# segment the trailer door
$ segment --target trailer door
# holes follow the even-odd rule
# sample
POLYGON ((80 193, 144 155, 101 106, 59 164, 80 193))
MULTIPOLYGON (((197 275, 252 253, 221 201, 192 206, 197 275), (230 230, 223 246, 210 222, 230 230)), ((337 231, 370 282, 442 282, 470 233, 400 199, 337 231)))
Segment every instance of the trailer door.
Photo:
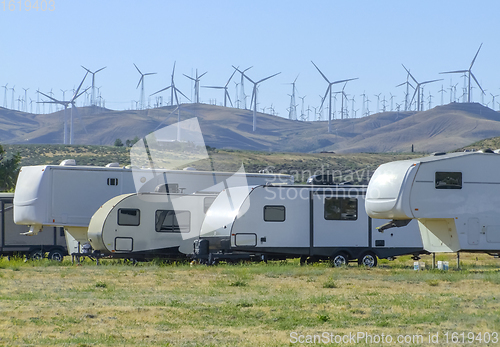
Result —
POLYGON ((364 207, 364 196, 360 195, 356 192, 352 194, 348 191, 342 192, 324 191, 312 192, 312 234, 314 247, 369 247, 368 220, 364 207))

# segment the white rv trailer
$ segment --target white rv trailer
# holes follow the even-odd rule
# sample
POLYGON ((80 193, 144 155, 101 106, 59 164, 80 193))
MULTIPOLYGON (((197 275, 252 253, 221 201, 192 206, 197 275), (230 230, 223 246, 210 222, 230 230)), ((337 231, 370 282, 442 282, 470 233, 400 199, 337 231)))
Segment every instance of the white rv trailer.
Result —
POLYGON ((28 232, 29 227, 21 225, 16 225, 13 220, 13 205, 14 193, 0 193, 0 255, 7 256, 21 255, 34 259, 41 259, 47 253, 49 259, 61 261, 64 256, 67 255, 66 242, 63 228, 49 227, 45 227, 42 232, 35 236, 28 237, 23 234, 28 232))
POLYGON ((266 254, 273 257, 301 257, 301 261, 323 259, 331 259, 336 266, 357 259, 360 264, 375 266, 378 258, 385 258, 412 253, 415 257, 424 252, 417 225, 411 224, 396 232, 379 232, 375 228, 385 222, 370 219, 364 209, 366 186, 270 186, 228 188, 219 194, 208 211, 201 228, 200 239, 195 245, 197 256, 202 258, 208 254, 211 259, 218 258, 217 251, 239 251, 266 254))
POLYGON ((500 155, 495 153, 471 152, 449 153, 441 153, 422 158, 391 162, 381 165, 374 173, 369 183, 366 198, 366 212, 373 218, 393 219, 392 225, 402 224, 411 219, 417 219, 422 237, 424 248, 429 252, 456 252, 460 251, 496 253, 500 250, 500 171, 500 155))
POLYGON ((192 252, 194 240, 199 237, 199 232, 206 212, 216 197, 216 193, 177 194, 173 193, 141 193, 137 194, 126 194, 115 197, 102 205, 93 216, 90 222, 88 230, 88 238, 93 249, 103 255, 113 255, 118 258, 122 255, 136 259, 151 259, 156 257, 167 258, 175 258, 184 257, 192 252))
POLYGON ((125 193, 162 191, 167 192, 180 192, 188 194, 201 190, 220 191, 229 185, 278 183, 293 184, 293 176, 289 175, 271 174, 237 173, 184 170, 139 169, 121 168, 117 165, 110 165, 106 167, 76 166, 74 161, 65 161, 58 165, 27 166, 21 168, 17 181, 14 199, 14 220, 16 224, 29 225, 31 232, 35 234, 44 226, 57 226, 64 227, 67 233, 68 249, 74 249, 73 239, 82 244, 87 242, 87 228, 92 216, 102 204, 114 197, 125 193))

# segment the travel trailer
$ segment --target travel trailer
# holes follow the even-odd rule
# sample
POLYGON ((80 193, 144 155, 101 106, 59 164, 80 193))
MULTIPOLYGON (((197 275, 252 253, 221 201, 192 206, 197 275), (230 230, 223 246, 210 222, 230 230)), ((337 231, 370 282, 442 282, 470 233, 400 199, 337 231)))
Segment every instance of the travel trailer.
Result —
POLYGON ((55 227, 45 227, 37 236, 28 237, 22 234, 29 232, 29 227, 15 224, 13 218, 13 205, 14 193, 0 193, 0 255, 9 257, 17 255, 26 257, 32 259, 40 259, 46 256, 50 259, 60 261, 67 255, 66 242, 63 228, 55 227))
POLYGON ((73 249, 75 242, 83 245, 87 240, 87 228, 91 218, 101 205, 112 198, 125 193, 143 192, 192 193, 203 190, 216 192, 222 190, 227 186, 274 183, 293 184, 293 176, 276 174, 265 174, 216 172, 191 170, 170 170, 123 168, 116 164, 110 164, 106 167, 76 166, 74 160, 67 160, 58 165, 27 166, 21 168, 18 178, 14 198, 14 223, 22 225, 29 225, 31 234, 36 234, 44 226, 63 227, 68 234, 68 249, 73 249))
MULTIPOLYGON (((500 155, 496 153, 471 152, 449 153, 440 153, 423 158, 397 161, 381 165, 374 173, 369 183, 366 195, 366 212, 373 218, 391 219, 393 221, 383 228, 398 225, 402 225, 412 219, 417 219, 424 247, 428 252, 455 252, 459 251, 497 253, 500 249, 500 179, 498 175, 500 168, 500 155)), ((394 233, 402 232, 396 229, 394 233)))
POLYGON ((238 251, 262 254, 272 257, 301 257, 301 261, 310 261, 330 259, 336 267, 356 259, 360 265, 376 266, 377 258, 387 258, 412 253, 416 258, 420 253, 425 253, 416 223, 410 224, 398 232, 388 231, 379 232, 376 228, 386 222, 369 218, 364 209, 366 186, 298 186, 279 186, 269 185, 253 187, 232 187, 221 192, 214 201, 207 213, 201 227, 200 238, 195 245, 195 256, 201 259, 224 259, 226 253, 238 251))
POLYGON ((115 197, 102 205, 93 216, 90 222, 88 230, 88 239, 93 249, 103 255, 124 256, 136 259, 169 258, 182 258, 191 253, 194 239, 198 238, 200 229, 206 212, 218 194, 212 193, 178 194, 174 193, 140 193, 138 194, 126 194, 115 197))

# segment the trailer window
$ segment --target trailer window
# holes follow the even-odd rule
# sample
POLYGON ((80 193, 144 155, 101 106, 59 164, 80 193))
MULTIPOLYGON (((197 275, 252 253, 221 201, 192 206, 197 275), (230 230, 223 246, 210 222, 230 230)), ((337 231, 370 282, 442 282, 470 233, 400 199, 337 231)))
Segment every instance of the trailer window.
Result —
POLYGON ((155 224, 155 228, 156 232, 186 233, 190 232, 190 212, 188 211, 161 210, 157 210, 156 213, 155 224))
POLYGON ((108 178, 107 181, 107 185, 113 186, 117 186, 118 184, 118 178, 108 178))
POLYGON ((327 220, 357 220, 358 204, 358 199, 354 198, 329 198, 325 198, 324 211, 324 218, 327 220))
POLYGON ((118 225, 127 226, 139 226, 140 224, 140 210, 138 209, 119 209, 118 212, 118 225))
POLYGON ((462 173, 460 172, 436 172, 435 177, 435 188, 438 189, 462 189, 462 173))
POLYGON ((204 198, 204 212, 206 215, 206 213, 214 201, 215 199, 215 197, 208 197, 204 198))
POLYGON ((285 221, 285 206, 264 206, 264 221, 271 222, 281 222, 285 221))

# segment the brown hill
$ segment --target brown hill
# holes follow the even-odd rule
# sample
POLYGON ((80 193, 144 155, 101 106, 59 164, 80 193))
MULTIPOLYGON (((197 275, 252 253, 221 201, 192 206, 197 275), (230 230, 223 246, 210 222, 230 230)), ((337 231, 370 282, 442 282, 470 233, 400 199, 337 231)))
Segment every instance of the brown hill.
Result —
MULTIPOLYGON (((452 103, 423 112, 387 112, 375 114, 368 117, 334 121, 332 134, 327 133, 327 122, 300 122, 261 113, 257 114, 257 132, 252 132, 252 111, 202 104, 182 104, 180 111, 180 120, 197 117, 207 145, 214 147, 266 151, 307 152, 333 151, 338 152, 409 152, 413 144, 418 152, 450 151, 490 137, 500 136, 500 113, 475 103, 465 104, 452 103)), ((112 145, 118 137, 124 142, 137 136, 142 137, 159 128, 177 122, 178 117, 172 106, 140 111, 129 110, 123 111, 115 111, 94 107, 78 108, 80 117, 74 116, 74 144, 112 145)), ((50 114, 37 115, 0 108, 0 143, 41 143, 54 144, 63 142, 63 110, 50 114)))

